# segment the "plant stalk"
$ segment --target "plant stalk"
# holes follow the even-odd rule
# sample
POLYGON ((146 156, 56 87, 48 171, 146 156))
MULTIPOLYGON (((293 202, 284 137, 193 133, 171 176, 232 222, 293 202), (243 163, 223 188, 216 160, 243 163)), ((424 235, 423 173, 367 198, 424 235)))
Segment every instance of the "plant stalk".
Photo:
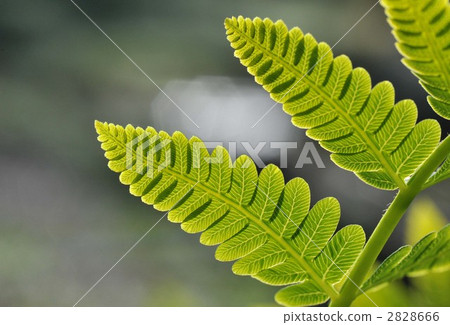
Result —
POLYGON ((405 189, 399 191, 396 197, 383 216, 375 229, 357 260, 342 288, 338 297, 330 302, 330 307, 349 306, 355 298, 363 292, 360 288, 368 273, 372 267, 381 251, 392 234, 398 223, 413 200, 421 190, 423 185, 431 174, 436 170, 446 157, 450 151, 450 137, 447 136, 410 179, 405 189))

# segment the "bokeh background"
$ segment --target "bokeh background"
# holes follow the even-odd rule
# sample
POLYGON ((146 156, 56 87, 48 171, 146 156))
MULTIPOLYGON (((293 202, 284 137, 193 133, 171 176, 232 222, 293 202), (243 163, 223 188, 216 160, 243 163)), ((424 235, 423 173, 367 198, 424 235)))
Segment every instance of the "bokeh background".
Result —
MULTIPOLYGON (((201 128, 196 127, 69 1, 47 1, 3 0, 0 9, 0 306, 71 306, 163 215, 128 194, 128 189, 119 183, 117 175, 108 170, 93 127, 94 119, 122 124, 149 125, 168 131, 180 130, 188 135, 197 134, 206 141, 250 141, 297 141, 299 150, 289 149, 288 168, 284 172, 287 180, 297 175, 310 182, 313 203, 324 196, 336 196, 342 204, 341 226, 350 223, 360 223, 370 233, 395 193, 373 189, 359 181, 354 175, 336 168, 330 161, 327 153, 316 146, 326 168, 309 165, 295 170, 295 162, 306 139, 303 131, 291 126, 288 118, 277 105, 256 127, 250 128, 273 104, 266 93, 258 87, 237 60, 225 37, 223 22, 225 17, 236 15, 269 17, 273 20, 283 19, 289 27, 299 26, 319 39, 334 45, 376 1, 372 0, 299 0, 159 1, 77 0, 76 2, 201 128)), ((250 278, 232 275, 229 264, 214 261, 214 248, 200 245, 197 236, 184 234, 177 225, 163 220, 80 302, 79 306, 272 306, 275 289, 250 278)), ((389 78, 396 88, 397 99, 412 98, 418 103, 420 118, 436 117, 426 103, 425 94, 415 79, 400 62, 382 9, 378 4, 333 50, 335 54, 349 54, 355 66, 363 66, 371 73, 373 83, 389 78)), ((422 199, 431 198, 433 209, 440 209, 442 223, 448 213, 448 185, 442 184, 423 192, 422 199)), ((381 255, 386 256, 405 242, 403 222, 381 255)), ((265 163, 279 163, 278 152, 267 145, 261 154, 265 163)), ((448 282, 441 281, 432 292, 450 289, 448 282)), ((397 284, 407 293, 415 283, 408 281, 397 284)), ((437 304, 449 305, 448 296, 444 294, 437 304)), ((418 210, 419 215, 428 209, 426 204, 418 210)), ((409 304, 427 304, 421 299, 409 304)))

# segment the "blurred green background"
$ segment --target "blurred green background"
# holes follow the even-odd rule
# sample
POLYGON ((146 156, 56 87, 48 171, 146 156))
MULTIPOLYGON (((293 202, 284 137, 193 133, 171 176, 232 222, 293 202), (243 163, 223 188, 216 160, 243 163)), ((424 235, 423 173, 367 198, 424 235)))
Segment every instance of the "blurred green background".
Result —
MULTIPOLYGON (((243 141, 259 139, 272 132, 277 141, 298 141, 300 149, 305 140, 304 132, 291 126, 279 107, 270 112, 257 128, 247 128, 235 122, 228 112, 252 112, 245 117, 250 127, 272 104, 267 95, 259 89, 236 59, 225 37, 223 22, 225 17, 236 15, 269 17, 273 20, 283 19, 289 27, 299 26, 319 39, 334 45, 373 4, 375 0, 304 0, 156 1, 80 0, 76 2, 178 105, 194 116, 200 127, 198 131, 174 106, 70 1, 48 1, 3 0, 0 9, 0 306, 71 306, 163 215, 128 194, 127 188, 119 184, 117 175, 108 170, 93 127, 94 119, 122 124, 147 125, 199 135, 206 141, 243 141)), ((188 235, 164 219, 80 302, 80 306, 274 306, 273 295, 277 288, 268 287, 250 278, 233 276, 229 264, 214 261, 214 248, 199 245, 197 236, 188 235)), ((413 98, 419 104, 419 118, 436 117, 426 103, 425 94, 415 79, 400 62, 381 7, 377 5, 333 50, 335 54, 349 54, 355 66, 364 66, 371 74, 373 83, 389 78, 395 85, 398 99, 413 98)), ((314 202, 325 196, 336 196, 342 204, 341 226, 352 222, 362 224, 369 234, 394 194, 373 189, 359 181, 354 175, 336 168, 323 150, 316 146, 326 166, 324 170, 308 164, 303 169, 284 169, 286 179, 300 175, 310 183, 314 202)), ((426 191, 444 215, 448 215, 448 187, 442 184, 426 191)), ((404 243, 403 223, 381 255, 386 256, 404 243)), ((280 163, 275 155, 267 153, 264 162, 280 163)), ((289 162, 295 162, 298 152, 290 148, 289 162)), ((434 290, 450 290, 448 280, 434 290)), ((399 284, 406 290, 415 284, 406 282, 399 284)), ((427 304, 414 300, 410 304, 427 304)))

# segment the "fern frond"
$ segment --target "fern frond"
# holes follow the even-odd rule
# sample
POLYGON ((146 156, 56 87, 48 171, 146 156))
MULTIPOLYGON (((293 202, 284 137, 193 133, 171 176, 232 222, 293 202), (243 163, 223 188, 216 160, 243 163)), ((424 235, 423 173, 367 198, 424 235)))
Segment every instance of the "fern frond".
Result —
POLYGON ((396 46, 398 50, 404 57, 402 61, 420 81, 424 89, 429 93, 428 102, 435 112, 446 119, 450 119, 450 6, 448 0, 382 0, 389 23, 393 29, 393 33, 397 41, 396 46))
POLYGON ((221 261, 236 261, 231 268, 236 275, 249 275, 271 285, 295 285, 282 290, 276 297, 279 302, 286 305, 306 305, 320 303, 337 296, 335 286, 355 261, 365 243, 365 234, 360 226, 352 225, 343 228, 333 236, 339 220, 340 212, 338 201, 333 198, 322 199, 310 210, 310 194, 308 184, 302 179, 296 178, 285 184, 281 170, 272 164, 264 168, 259 175, 253 162, 246 156, 241 156, 232 164, 228 153, 223 147, 217 147, 210 155, 201 141, 194 137, 188 140, 179 131, 170 136, 163 131, 158 132, 151 128, 135 128, 129 125, 125 128, 111 124, 96 122, 96 128, 110 168, 120 174, 120 182, 130 186, 131 194, 141 197, 142 201, 162 211, 169 211, 168 220, 181 224, 181 228, 189 233, 202 233, 199 241, 205 245, 219 245, 216 251, 216 258, 221 261))
POLYGON ((332 153, 330 158, 339 166, 353 172, 367 183, 378 188, 391 190, 406 187, 405 178, 409 177, 424 161, 438 144, 440 139, 440 127, 436 120, 424 120, 416 125, 417 109, 413 101, 403 100, 394 105, 394 89, 390 82, 381 82, 372 88, 369 74, 362 68, 353 69, 350 60, 345 56, 333 57, 331 49, 326 43, 319 43, 309 34, 304 35, 299 28, 288 29, 282 21, 273 22, 267 18, 263 20, 257 18, 253 20, 241 17, 225 20, 227 37, 235 51, 235 55, 260 84, 268 91, 274 100, 283 104, 284 111, 292 116, 292 123, 298 127, 308 129, 306 133, 311 138, 319 141, 320 145, 332 153))
POLYGON ((434 232, 427 235, 412 247, 408 245, 400 248, 392 254, 380 265, 369 279, 363 285, 362 290, 367 290, 388 282, 408 276, 412 277, 417 276, 433 271, 444 271, 450 269, 450 225, 447 225, 438 232, 434 232))

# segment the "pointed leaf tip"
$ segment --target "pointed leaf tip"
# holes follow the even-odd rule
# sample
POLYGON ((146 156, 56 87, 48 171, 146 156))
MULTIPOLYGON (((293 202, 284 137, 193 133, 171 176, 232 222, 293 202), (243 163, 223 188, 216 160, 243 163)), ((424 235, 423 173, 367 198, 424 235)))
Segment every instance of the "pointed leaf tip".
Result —
POLYGON ((98 134, 100 134, 104 129, 105 125, 107 125, 107 122, 101 122, 97 120, 95 120, 94 123, 95 128, 98 134))

